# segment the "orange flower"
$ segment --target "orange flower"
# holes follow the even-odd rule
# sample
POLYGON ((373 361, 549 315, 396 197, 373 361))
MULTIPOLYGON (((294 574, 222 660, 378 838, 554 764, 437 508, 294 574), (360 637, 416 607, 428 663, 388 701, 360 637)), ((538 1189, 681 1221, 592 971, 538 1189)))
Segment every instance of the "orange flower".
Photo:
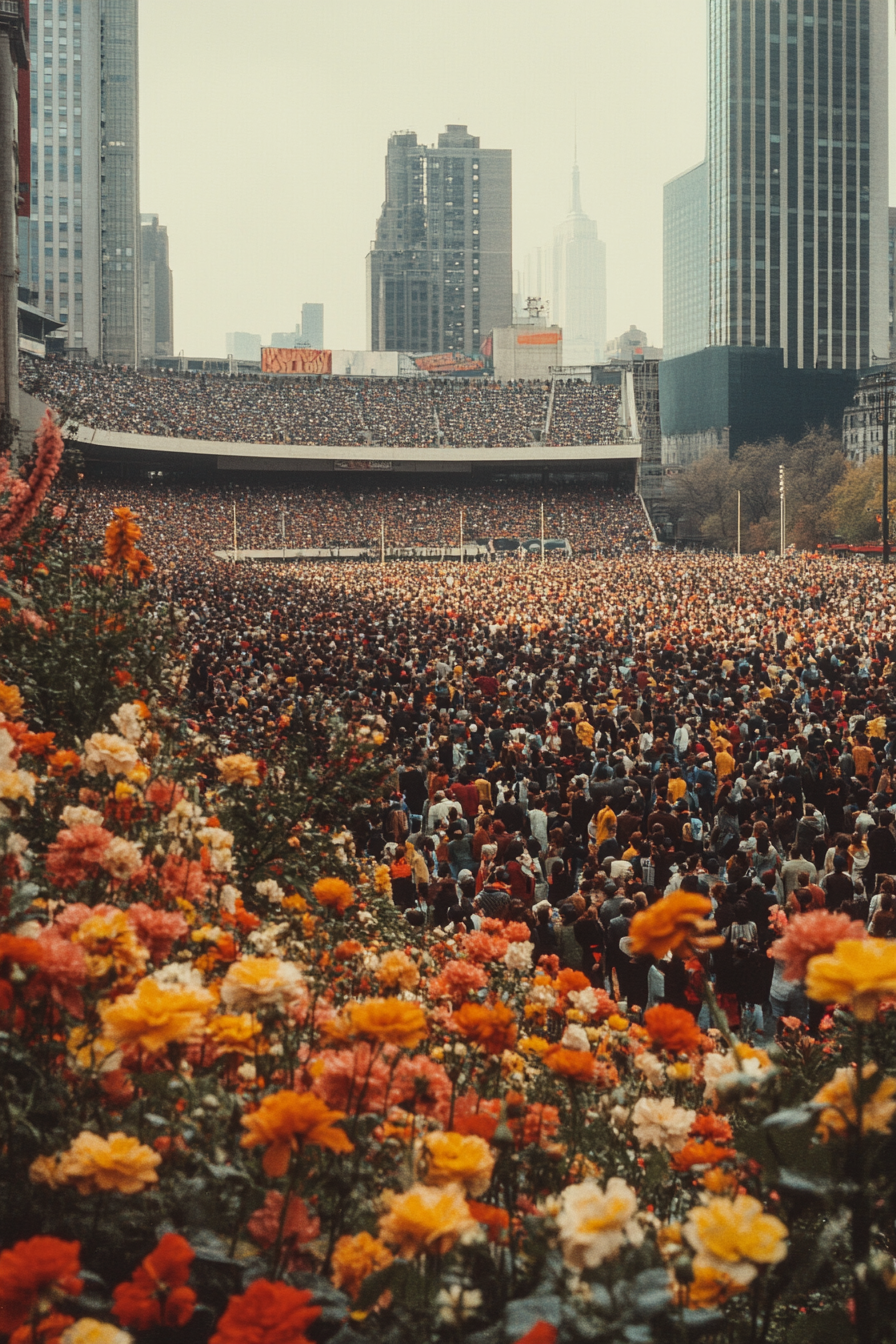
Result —
POLYGON ((360 1038, 392 1045, 402 1048, 415 1048, 428 1034, 428 1026, 424 1012, 418 1003, 401 1001, 395 998, 367 1000, 348 1004, 344 1014, 327 1026, 326 1030, 333 1038, 345 1040, 360 1038))
POLYGON ((590 1052, 568 1049, 558 1044, 550 1047, 543 1057, 544 1063, 554 1073, 570 1080, 580 1082, 591 1081, 594 1076, 594 1059, 590 1052))
POLYGON ((450 1028, 466 1039, 479 1046, 488 1054, 501 1055, 507 1049, 512 1049, 517 1039, 517 1027, 512 1010, 500 1001, 492 1006, 467 1002, 463 1004, 452 1016, 449 1022, 450 1028))
POLYGON ((504 1209, 472 1200, 468 1200, 468 1207, 473 1218, 481 1225, 488 1229, 488 1239, 492 1242, 500 1241, 504 1232, 508 1229, 510 1220, 508 1212, 504 1209))
POLYGON ((555 983, 558 994, 567 995, 573 992, 580 991, 590 988, 590 982, 587 976, 581 972, 565 967, 559 974, 555 983))
POLYGON ((187 1042, 200 1034, 215 1003, 214 996, 206 989, 165 989, 152 979, 143 979, 134 993, 122 996, 101 1010, 105 1038, 120 1046, 136 1046, 153 1053, 162 1050, 170 1042, 187 1042))
POLYGON ((247 1132, 240 1145, 247 1148, 262 1144, 267 1146, 262 1165, 267 1175, 273 1177, 283 1176, 287 1171, 291 1154, 306 1144, 317 1145, 338 1153, 353 1151, 353 1145, 343 1130, 334 1127, 335 1122, 345 1118, 345 1112, 332 1110, 318 1097, 310 1093, 300 1094, 289 1089, 263 1098, 258 1110, 244 1117, 241 1122, 247 1132))
POLYGON ((631 943, 630 954, 637 956, 653 956, 660 960, 669 951, 686 956, 689 950, 702 951, 723 945, 723 937, 708 936, 708 931, 715 926, 706 917, 712 909, 710 898, 678 890, 644 910, 636 913, 632 920, 629 932, 631 943))
POLYGON ((113 574, 129 564, 135 553, 135 543, 142 538, 142 530, 137 522, 136 516, 128 507, 113 508, 113 521, 109 523, 105 531, 104 552, 106 562, 113 574))
POLYGON ((664 1003, 648 1010, 644 1015, 644 1024, 648 1031, 653 1045, 666 1050, 671 1054, 686 1053, 693 1053, 699 1048, 701 1033, 692 1014, 686 1010, 664 1003))
POLYGON ((312 889, 312 893, 318 903, 341 914, 355 902, 355 895, 350 885, 342 879, 336 878, 322 878, 315 883, 312 889))
POLYGON ((243 1295, 231 1297, 208 1344, 310 1344, 305 1331, 320 1315, 324 1308, 312 1304, 312 1292, 307 1289, 297 1289, 284 1283, 257 1278, 243 1295))
POLYGON ((126 560, 126 565, 129 576, 134 583, 149 577, 154 571, 155 566, 150 558, 140 549, 136 549, 126 560))
POLYGON ((80 1271, 80 1243, 63 1241, 53 1237, 34 1237, 0 1253, 0 1333, 10 1334, 25 1322, 40 1300, 49 1298, 54 1290, 71 1295, 80 1294, 83 1282, 77 1277, 80 1271))
POLYGON ((128 1282, 118 1285, 113 1292, 113 1313, 123 1325, 141 1331, 160 1326, 180 1328, 192 1318, 197 1294, 186 1285, 195 1252, 185 1238, 173 1233, 163 1235, 155 1250, 145 1257, 128 1282))
POLYGON ((436 1186, 460 1184, 468 1194, 478 1196, 486 1191, 490 1183, 495 1163, 495 1158, 485 1140, 473 1134, 463 1135, 457 1132, 446 1132, 436 1131, 426 1136, 425 1143, 428 1159, 425 1184, 436 1186))
POLYGON ((715 1143, 723 1145, 729 1143, 733 1137, 733 1130, 731 1124, 722 1116, 712 1111, 705 1111, 698 1114, 691 1126, 689 1132, 691 1136, 706 1139, 710 1139, 715 1143))
POLYGON ((715 1166, 723 1161, 733 1159, 736 1155, 736 1150, 732 1148, 722 1147, 710 1140, 703 1142, 691 1139, 684 1146, 680 1151, 672 1155, 672 1167, 679 1172, 687 1172, 694 1166, 700 1165, 715 1166))
POLYGON ((336 961, 345 961, 359 955, 363 952, 363 947, 361 943, 356 940, 344 940, 335 947, 333 952, 333 956, 336 961))
POLYGON ((10 1335, 8 1344, 58 1344, 61 1337, 67 1328, 75 1323, 75 1317, 54 1312, 34 1324, 29 1320, 10 1335))
POLYGON ((23 700, 18 687, 0 681, 0 712, 6 719, 13 720, 20 718, 23 712, 23 700))
POLYGON ((475 1223, 460 1187, 455 1185, 444 1187, 430 1187, 416 1184, 403 1194, 385 1193, 388 1212, 380 1219, 379 1230, 382 1240, 395 1246, 402 1258, 411 1259, 424 1252, 438 1255, 447 1254, 462 1234, 475 1229, 475 1223))
POLYGON ((113 1133, 106 1139, 85 1129, 73 1142, 68 1150, 60 1155, 56 1179, 62 1184, 74 1184, 80 1194, 115 1190, 125 1194, 135 1194, 158 1181, 156 1170, 162 1158, 136 1139, 121 1132, 113 1133))
POLYGON ((262 782, 258 767, 258 762, 246 754, 237 754, 216 761, 216 766, 225 784, 246 784, 252 786, 258 786, 262 782))
POLYGON ((60 750, 53 753, 48 762, 48 774, 53 777, 62 777, 79 772, 82 767, 82 759, 75 750, 60 750))
POLYGON ((379 1240, 367 1232, 362 1232, 354 1236, 343 1236, 336 1242, 332 1258, 333 1282, 336 1288, 344 1290, 352 1300, 356 1298, 365 1279, 373 1272, 387 1267, 395 1260, 392 1252, 379 1240))

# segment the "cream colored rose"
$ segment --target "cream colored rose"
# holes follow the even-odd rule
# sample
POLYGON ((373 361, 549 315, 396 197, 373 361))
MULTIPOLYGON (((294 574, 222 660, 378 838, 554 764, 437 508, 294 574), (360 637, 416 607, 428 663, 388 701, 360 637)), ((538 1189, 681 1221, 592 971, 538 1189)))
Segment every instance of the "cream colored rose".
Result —
POLYGON ((111 776, 120 775, 128 775, 138 764, 138 755, 135 746, 122 737, 113 734, 95 733, 85 743, 84 769, 92 776, 98 775, 104 771, 111 776))

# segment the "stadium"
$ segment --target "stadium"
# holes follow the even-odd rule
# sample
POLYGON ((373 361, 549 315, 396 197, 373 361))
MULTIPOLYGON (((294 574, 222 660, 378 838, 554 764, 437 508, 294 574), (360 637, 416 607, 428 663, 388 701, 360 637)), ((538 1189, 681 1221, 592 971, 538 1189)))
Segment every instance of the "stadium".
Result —
POLYGON ((195 550, 205 559, 451 558, 494 559, 503 556, 617 553, 649 545, 654 536, 640 493, 642 438, 632 369, 612 365, 542 381, 491 382, 467 379, 334 377, 160 372, 23 356, 20 372, 22 388, 35 420, 48 404, 64 419, 85 463, 83 491, 98 534, 112 505, 126 503, 139 514, 158 555, 176 562, 195 550))

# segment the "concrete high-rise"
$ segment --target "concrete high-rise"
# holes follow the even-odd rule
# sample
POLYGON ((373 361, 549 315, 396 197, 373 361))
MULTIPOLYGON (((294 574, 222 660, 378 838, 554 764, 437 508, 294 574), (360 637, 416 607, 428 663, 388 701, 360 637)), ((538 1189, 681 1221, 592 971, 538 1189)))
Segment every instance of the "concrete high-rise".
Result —
POLYGON ((599 238, 597 224, 582 209, 578 164, 573 166, 570 208, 565 220, 555 228, 552 253, 551 319, 563 329, 563 359, 565 365, 595 365, 603 360, 607 333, 606 244, 599 238))
POLYGON ((308 348, 320 350, 324 348, 324 305, 320 303, 302 303, 301 330, 302 339, 308 348))
POLYGON ((494 328, 510 325, 512 314, 511 231, 511 150, 481 149, 479 138, 468 134, 467 126, 451 125, 438 137, 438 146, 419 146, 415 132, 396 133, 389 138, 386 162, 386 196, 367 263, 368 339, 370 350, 390 350, 476 353, 483 339, 494 328))
POLYGON ((97 358, 135 365, 140 357, 140 256, 137 33, 137 0, 58 0, 37 10, 30 32, 32 144, 31 148, 32 206, 29 227, 22 231, 21 282, 37 295, 38 306, 62 322, 67 346, 97 358))
POLYGON ((709 201, 710 345, 782 348, 785 368, 863 368, 888 351, 887 249, 888 195, 887 52, 888 0, 709 0, 709 91, 707 156, 709 201))
POLYGON ((701 350, 708 344, 709 312, 708 221, 708 193, 707 166, 704 162, 664 185, 663 254, 663 348, 666 359, 675 358, 701 350))
POLYGON ((141 214, 141 349, 143 359, 173 356, 173 276, 170 268, 167 227, 159 224, 158 215, 141 214))

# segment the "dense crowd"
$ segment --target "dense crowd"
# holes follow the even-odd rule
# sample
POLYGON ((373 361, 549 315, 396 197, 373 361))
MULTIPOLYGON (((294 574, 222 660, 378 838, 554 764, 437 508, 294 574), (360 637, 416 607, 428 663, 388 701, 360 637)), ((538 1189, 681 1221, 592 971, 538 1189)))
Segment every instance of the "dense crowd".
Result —
MULTIPOLYGON (((464 510, 464 534, 467 542, 506 538, 539 538, 541 496, 531 489, 514 485, 416 486, 367 485, 361 490, 354 479, 342 490, 300 480, 286 487, 254 484, 130 485, 96 480, 85 483, 86 526, 92 534, 100 536, 113 506, 125 503, 141 516, 147 544, 160 565, 208 561, 212 551, 232 548, 235 507, 238 549, 366 548, 379 553, 383 524, 387 547, 459 545, 460 509, 464 510)), ((545 535, 550 538, 567 538, 575 552, 617 554, 650 546, 650 529, 639 497, 606 487, 551 487, 545 494, 545 535)))
POLYGON ((551 384, 525 381, 497 383, 474 380, 292 378, 252 375, 181 374, 77 363, 61 359, 40 360, 23 355, 19 377, 24 388, 60 410, 72 420, 103 430, 221 442, 278 443, 326 446, 375 445, 393 447, 445 446, 470 448, 523 447, 544 441, 550 446, 618 440, 619 388, 571 381, 557 384, 550 429, 547 433, 551 384))

